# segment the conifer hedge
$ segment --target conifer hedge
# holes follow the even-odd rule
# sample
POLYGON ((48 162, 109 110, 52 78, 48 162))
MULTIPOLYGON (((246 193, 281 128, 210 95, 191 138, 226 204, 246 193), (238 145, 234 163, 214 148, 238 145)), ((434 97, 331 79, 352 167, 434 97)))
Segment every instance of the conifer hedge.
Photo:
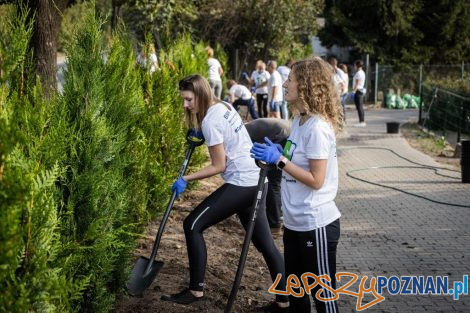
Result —
MULTIPOLYGON (((11 42, 17 48, 0 51, 11 66, 0 82, 0 312, 108 312, 112 309, 116 295, 122 293, 132 265, 131 258, 136 239, 143 228, 167 204, 171 182, 175 179, 184 158, 186 147, 182 105, 176 83, 186 74, 207 72, 206 57, 203 43, 192 43, 190 36, 183 36, 165 51, 159 53, 161 69, 152 74, 137 65, 132 42, 122 30, 114 33, 109 44, 104 38, 101 19, 95 17, 91 8, 84 24, 77 27, 72 39, 67 45, 67 66, 62 94, 45 99, 40 87, 24 80, 31 75, 28 65, 30 57, 25 50, 32 28, 25 24, 25 12, 12 17, 11 42)), ((192 166, 199 166, 204 159, 202 151, 198 151, 193 158, 192 166)))

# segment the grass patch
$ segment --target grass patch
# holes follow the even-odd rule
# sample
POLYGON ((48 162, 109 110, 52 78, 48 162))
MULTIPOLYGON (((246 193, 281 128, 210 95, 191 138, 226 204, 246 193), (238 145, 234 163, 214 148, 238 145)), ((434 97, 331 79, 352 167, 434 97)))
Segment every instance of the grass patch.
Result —
POLYGON ((447 143, 444 137, 435 136, 434 134, 425 131, 416 123, 404 123, 400 128, 401 133, 412 147, 434 158, 438 162, 451 165, 455 167, 459 167, 460 158, 454 158, 454 149, 451 145, 447 143))

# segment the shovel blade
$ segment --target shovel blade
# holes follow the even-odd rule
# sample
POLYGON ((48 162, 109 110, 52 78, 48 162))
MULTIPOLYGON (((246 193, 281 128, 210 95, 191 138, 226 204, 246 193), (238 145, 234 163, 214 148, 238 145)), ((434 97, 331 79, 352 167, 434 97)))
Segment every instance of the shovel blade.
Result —
POLYGON ((147 266, 151 260, 145 257, 140 257, 137 261, 132 271, 131 275, 127 284, 127 288, 130 295, 137 296, 141 295, 151 284, 161 269, 164 263, 160 261, 153 260, 153 262, 148 272, 146 273, 147 266))

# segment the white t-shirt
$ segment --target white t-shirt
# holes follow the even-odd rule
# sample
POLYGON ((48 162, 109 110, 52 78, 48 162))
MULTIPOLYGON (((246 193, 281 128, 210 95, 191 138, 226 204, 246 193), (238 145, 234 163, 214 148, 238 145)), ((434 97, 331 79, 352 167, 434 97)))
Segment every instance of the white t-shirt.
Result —
POLYGON ((287 173, 283 171, 282 175, 281 190, 281 197, 283 206, 284 222, 286 228, 296 231, 308 231, 323 227, 338 219, 341 215, 334 201, 338 188, 338 167, 336 151, 336 141, 334 131, 329 123, 317 116, 313 116, 301 126, 299 126, 300 117, 296 117, 292 123, 292 131, 285 146, 284 155, 296 165, 308 171, 310 170, 309 165, 309 159, 324 159, 328 160, 324 184, 319 190, 315 190, 298 181, 287 173))
POLYGON ((221 81, 221 78, 219 72, 219 68, 221 68, 221 64, 220 63, 217 59, 213 58, 208 58, 208 59, 207 63, 209 67, 208 78, 211 80, 217 81, 221 81))
MULTIPOLYGON (((157 70, 158 64, 158 59, 156 54, 155 53, 151 53, 149 56, 150 62, 149 72, 152 73, 153 73, 157 70)), ((137 57, 137 62, 140 64, 142 68, 146 68, 147 66, 147 58, 139 54, 137 57)))
POLYGON ((229 94, 233 94, 235 98, 240 98, 244 100, 248 100, 252 97, 251 93, 249 89, 243 85, 237 84, 236 84, 232 86, 229 91, 229 94))
POLYGON ((346 93, 348 88, 348 80, 347 76, 341 69, 337 68, 335 69, 335 73, 333 76, 336 88, 337 88, 338 95, 340 96, 346 93))
POLYGON ((209 107, 207 114, 203 120, 201 126, 205 141, 208 147, 223 143, 226 156, 226 170, 221 174, 225 182, 238 186, 256 186, 258 183, 260 169, 256 165, 254 159, 250 157, 250 150, 252 146, 252 142, 240 116, 231 105, 220 102, 209 107), (232 109, 230 111, 226 105, 232 109))
POLYGON ((270 73, 265 70, 261 72, 259 72, 256 70, 252 72, 251 79, 255 82, 255 86, 257 87, 255 92, 257 94, 267 94, 268 92, 268 86, 259 87, 258 89, 257 85, 258 86, 263 83, 268 81, 270 77, 270 73))
POLYGON ((276 102, 280 102, 283 101, 282 86, 282 80, 281 76, 277 70, 274 70, 270 77, 268 81, 268 101, 272 100, 276 102), (273 87, 279 87, 275 89, 277 90, 275 94, 273 96, 273 87))
POLYGON ((291 70, 290 68, 284 65, 277 67, 277 70, 281 76, 282 80, 282 84, 283 83, 287 80, 291 70))
POLYGON ((349 88, 349 79, 348 74, 343 71, 340 68, 340 72, 339 72, 342 77, 343 82, 344 80, 345 88, 343 94, 343 95, 347 93, 349 88))
POLYGON ((353 88, 356 83, 357 80, 357 86, 356 84, 357 90, 364 92, 365 78, 365 72, 361 69, 357 71, 353 78, 353 88))

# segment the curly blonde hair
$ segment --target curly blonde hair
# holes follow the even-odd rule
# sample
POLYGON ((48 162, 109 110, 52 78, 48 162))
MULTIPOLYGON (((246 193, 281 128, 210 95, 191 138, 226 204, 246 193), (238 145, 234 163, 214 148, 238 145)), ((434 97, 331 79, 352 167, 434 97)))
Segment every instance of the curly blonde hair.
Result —
POLYGON ((343 113, 339 98, 334 84, 332 67, 321 58, 315 57, 299 61, 293 64, 292 71, 298 84, 297 88, 300 102, 307 115, 321 115, 326 121, 330 123, 337 133, 343 128, 343 113))

